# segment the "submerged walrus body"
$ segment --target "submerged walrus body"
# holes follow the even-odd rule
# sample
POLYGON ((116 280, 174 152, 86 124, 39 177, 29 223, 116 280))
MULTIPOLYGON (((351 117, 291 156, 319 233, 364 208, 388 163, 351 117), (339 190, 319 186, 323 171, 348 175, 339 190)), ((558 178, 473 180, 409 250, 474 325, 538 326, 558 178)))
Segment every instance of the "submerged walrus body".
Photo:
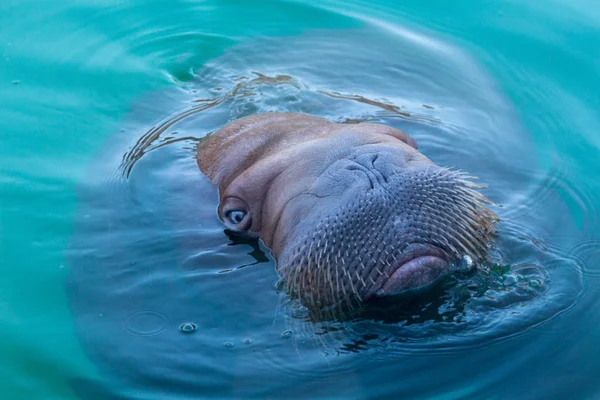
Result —
POLYGON ((220 195, 219 216, 228 228, 259 236, 272 251, 277 263, 277 268, 289 291, 297 296, 310 308, 322 309, 341 304, 355 307, 375 296, 382 296, 426 286, 451 270, 454 263, 468 255, 476 261, 484 257, 494 231, 495 214, 484 206, 486 199, 476 191, 477 187, 462 173, 439 167, 417 150, 417 143, 404 132, 380 124, 337 124, 321 118, 293 113, 269 113, 246 117, 231 123, 200 142, 197 158, 200 169, 218 186, 220 195))

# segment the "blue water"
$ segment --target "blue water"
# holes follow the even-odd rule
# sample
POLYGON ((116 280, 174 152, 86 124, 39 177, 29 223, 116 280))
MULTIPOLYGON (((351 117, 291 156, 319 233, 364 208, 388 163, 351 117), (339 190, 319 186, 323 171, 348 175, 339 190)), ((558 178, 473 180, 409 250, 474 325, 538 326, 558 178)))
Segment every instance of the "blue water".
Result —
POLYGON ((599 397, 600 345, 600 243, 597 208, 600 204, 600 96, 600 7, 591 1, 369 1, 191 1, 113 2, 99 0, 58 2, 6 1, 0 5, 0 233, 0 389, 1 399, 329 398, 544 399, 599 397), (419 142, 420 150, 438 164, 465 169, 489 186, 483 190, 501 219, 496 246, 476 273, 456 276, 434 293, 405 301, 394 316, 374 314, 346 322, 317 323, 278 289, 274 261, 262 243, 225 232, 216 214, 219 195, 194 162, 197 140, 236 118, 266 111, 298 111, 346 123, 381 122, 406 131, 419 142), (194 333, 181 333, 184 322, 198 326, 194 333))

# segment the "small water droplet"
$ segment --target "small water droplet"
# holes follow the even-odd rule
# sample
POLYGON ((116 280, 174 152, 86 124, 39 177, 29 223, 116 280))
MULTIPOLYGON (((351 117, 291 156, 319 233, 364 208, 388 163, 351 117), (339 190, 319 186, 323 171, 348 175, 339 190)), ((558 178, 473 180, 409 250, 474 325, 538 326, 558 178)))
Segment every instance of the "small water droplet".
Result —
POLYGON ((21 83, 21 81, 19 80, 14 80, 13 79, 12 84, 17 85, 21 83))
POLYGON ((468 255, 465 255, 462 259, 460 265, 460 269, 464 271, 469 271, 474 267, 474 263, 472 258, 468 255))
POLYGON ((503 282, 504 286, 511 286, 517 283, 517 280, 515 276, 511 275, 506 275, 503 282))
POLYGON ((180 325, 180 331, 184 332, 185 333, 191 333, 197 330, 197 325, 193 323, 182 323, 184 324, 180 325))
POLYGON ((229 342, 225 342, 224 345, 224 346, 228 348, 232 348, 233 347, 233 343, 229 342))
POLYGON ((530 281, 529 284, 531 287, 536 288, 540 287, 541 285, 540 281, 539 281, 535 279, 534 279, 530 281))
POLYGON ((288 338, 292 336, 292 331, 290 330, 286 330, 288 331, 284 331, 281 335, 282 338, 288 338))
POLYGON ((251 344, 252 343, 251 339, 245 339, 244 342, 246 344, 251 344))

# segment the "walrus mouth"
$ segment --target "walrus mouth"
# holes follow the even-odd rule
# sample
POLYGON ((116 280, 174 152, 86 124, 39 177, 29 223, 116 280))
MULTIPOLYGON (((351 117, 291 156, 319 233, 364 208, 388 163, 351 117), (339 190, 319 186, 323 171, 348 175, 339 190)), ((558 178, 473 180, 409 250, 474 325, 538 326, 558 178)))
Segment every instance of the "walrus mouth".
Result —
POLYGON ((408 246, 409 251, 407 255, 398 260, 395 264, 389 277, 376 292, 376 296, 384 296, 393 295, 409 289, 414 289, 426 286, 432 283, 447 272, 449 262, 448 257, 445 252, 432 246, 417 244, 408 246))

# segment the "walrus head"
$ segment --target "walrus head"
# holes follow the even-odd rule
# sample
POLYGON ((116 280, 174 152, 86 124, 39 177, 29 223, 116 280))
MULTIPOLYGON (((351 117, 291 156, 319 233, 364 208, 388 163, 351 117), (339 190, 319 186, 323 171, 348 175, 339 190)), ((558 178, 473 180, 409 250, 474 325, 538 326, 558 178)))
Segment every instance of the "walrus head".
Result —
POLYGON ((376 296, 384 296, 427 286, 451 270, 454 264, 466 256, 478 261, 484 257, 495 230, 496 215, 483 205, 487 201, 464 173, 437 166, 417 150, 417 143, 404 132, 381 124, 337 124, 321 118, 293 113, 268 113, 243 118, 229 124, 201 141, 197 157, 199 168, 219 187, 220 201, 218 215, 228 228, 260 237, 272 251, 277 263, 277 269, 289 292, 297 296, 311 309, 325 309, 344 304, 353 308, 376 296))

